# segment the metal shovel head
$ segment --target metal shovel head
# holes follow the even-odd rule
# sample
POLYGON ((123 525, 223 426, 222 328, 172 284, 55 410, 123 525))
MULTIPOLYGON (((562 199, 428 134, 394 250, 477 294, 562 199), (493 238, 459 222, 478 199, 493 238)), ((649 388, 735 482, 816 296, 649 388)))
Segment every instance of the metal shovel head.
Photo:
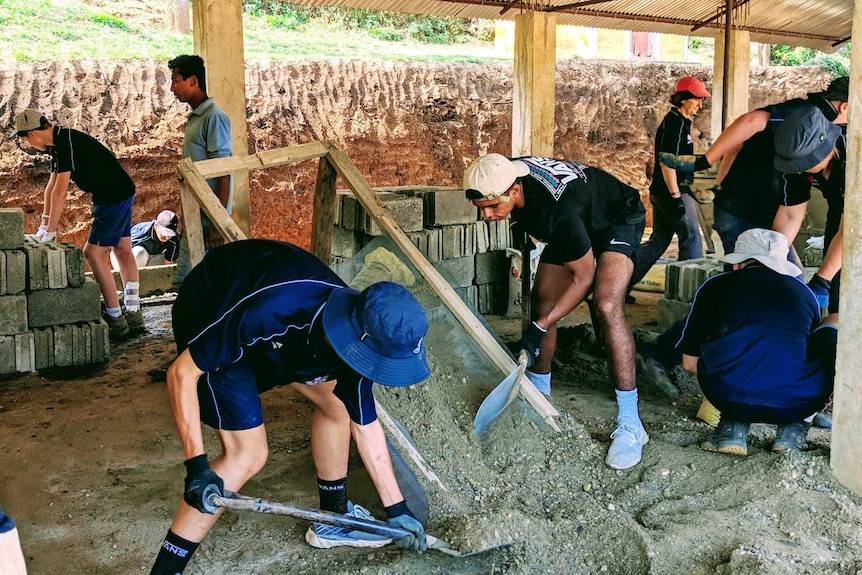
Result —
POLYGON ((517 395, 519 390, 519 380, 526 368, 526 361, 520 361, 518 366, 499 384, 490 393, 481 404, 474 420, 474 434, 479 435, 495 420, 514 399, 517 395))

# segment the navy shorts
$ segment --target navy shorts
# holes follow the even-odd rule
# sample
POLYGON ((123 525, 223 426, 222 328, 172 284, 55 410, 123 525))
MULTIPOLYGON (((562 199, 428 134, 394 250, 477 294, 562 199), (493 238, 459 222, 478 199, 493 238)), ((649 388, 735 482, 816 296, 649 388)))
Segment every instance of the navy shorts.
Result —
POLYGON ((104 205, 94 205, 91 214, 93 219, 89 236, 87 241, 91 244, 112 247, 117 246, 123 237, 130 237, 132 214, 132 208, 134 201, 134 195, 119 203, 104 205))

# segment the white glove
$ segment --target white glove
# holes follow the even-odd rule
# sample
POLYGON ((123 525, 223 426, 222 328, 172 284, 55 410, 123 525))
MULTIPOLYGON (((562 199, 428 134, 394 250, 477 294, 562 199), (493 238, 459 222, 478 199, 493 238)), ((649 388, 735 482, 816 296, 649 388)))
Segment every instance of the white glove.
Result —
POLYGON ((36 233, 35 232, 35 237, 40 240, 41 240, 44 235, 47 231, 47 225, 40 225, 36 233))
POLYGON ((56 238, 56 234, 52 233, 50 233, 46 231, 42 236, 43 237, 39 238, 41 242, 46 243, 54 241, 56 238))

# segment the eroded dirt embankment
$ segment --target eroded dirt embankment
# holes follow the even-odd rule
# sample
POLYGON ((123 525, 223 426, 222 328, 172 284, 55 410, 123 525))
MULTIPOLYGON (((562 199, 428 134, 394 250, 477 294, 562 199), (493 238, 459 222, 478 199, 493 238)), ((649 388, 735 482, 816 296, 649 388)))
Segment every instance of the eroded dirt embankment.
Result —
MULTIPOLYGON (((459 185, 466 164, 479 154, 492 151, 508 153, 511 145, 512 65, 502 64, 377 63, 361 61, 250 62, 246 72, 249 151, 253 152, 329 138, 343 147, 372 185, 459 185)), ((0 64, 0 126, 10 129, 15 114, 26 107, 37 107, 57 124, 82 129, 102 141, 117 154, 138 185, 135 220, 153 217, 160 209, 179 207, 174 167, 180 156, 183 126, 189 109, 172 95, 165 61, 116 62, 78 61, 32 65, 0 64)), ((668 97, 679 77, 690 74, 710 79, 710 69, 695 65, 560 61, 557 68, 555 155, 604 168, 645 193, 652 170, 652 138, 658 123, 669 108, 668 97)), ((252 234, 306 244, 309 237, 315 162, 253 173, 251 184, 252 234)), ((13 140, 4 140, 0 147, 0 206, 24 208, 28 230, 37 226, 48 167, 44 157, 31 158, 18 150, 13 140)), ((814 68, 769 68, 752 70, 750 103, 755 107, 821 89, 829 81, 824 71, 814 68)), ((88 226, 89 198, 74 189, 60 227, 63 239, 83 244, 88 226)), ((695 127, 709 133, 709 100, 695 127)))

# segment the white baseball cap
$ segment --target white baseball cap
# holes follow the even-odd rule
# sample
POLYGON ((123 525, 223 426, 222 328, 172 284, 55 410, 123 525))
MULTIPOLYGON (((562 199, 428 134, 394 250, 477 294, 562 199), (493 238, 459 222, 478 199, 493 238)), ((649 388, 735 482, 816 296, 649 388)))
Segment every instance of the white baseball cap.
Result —
POLYGON ((781 233, 773 230, 758 228, 754 228, 742 232, 736 240, 734 251, 722 257, 722 261, 733 264, 737 264, 753 258, 772 270, 781 274, 796 277, 800 276, 803 272, 797 266, 787 260, 789 246, 787 238, 781 233))
POLYGON ((520 160, 511 160, 500 154, 492 153, 477 158, 470 164, 464 174, 463 185, 468 200, 492 200, 497 199, 508 191, 518 178, 529 174, 529 166, 520 160))

